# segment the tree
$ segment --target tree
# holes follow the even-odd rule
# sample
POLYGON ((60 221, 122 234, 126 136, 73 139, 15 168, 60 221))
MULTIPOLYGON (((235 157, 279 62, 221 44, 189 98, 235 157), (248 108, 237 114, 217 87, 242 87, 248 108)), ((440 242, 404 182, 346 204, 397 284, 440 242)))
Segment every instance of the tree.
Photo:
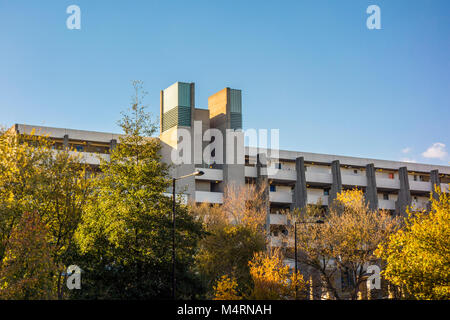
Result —
MULTIPOLYGON (((161 161, 159 140, 151 137, 156 132, 156 128, 141 101, 145 95, 141 82, 134 81, 135 92, 129 112, 124 114, 119 124, 124 132, 116 148, 111 152, 110 161, 102 161, 100 166, 101 174, 96 176, 94 195, 86 209, 79 229, 76 234, 77 245, 80 250, 76 258, 81 260, 79 265, 84 271, 84 289, 81 297, 86 298, 90 297, 132 299, 169 298, 171 293, 171 267, 172 263, 171 248, 171 208, 172 200, 164 194, 169 186, 168 167, 161 161)), ((176 241, 179 245, 176 252, 177 269, 177 296, 187 298, 194 294, 195 283, 194 276, 189 269, 192 264, 198 240, 202 234, 201 224, 189 215, 186 207, 177 203, 177 218, 176 241)))
POLYGON ((26 212, 21 217, 20 221, 13 229, 5 251, 5 255, 1 263, 0 274, 0 299, 51 299, 56 298, 57 294, 56 288, 54 284, 59 269, 53 258, 53 251, 55 248, 49 244, 49 234, 48 229, 41 220, 40 216, 36 213, 30 213, 26 212))
POLYGON ((215 286, 213 287, 214 291, 214 300, 241 300, 242 298, 238 292, 238 286, 237 282, 235 278, 231 278, 227 275, 223 275, 217 282, 215 286))
POLYGON ((409 212, 404 227, 391 235, 387 241, 381 244, 376 252, 377 256, 385 260, 387 265, 383 273, 386 278, 394 284, 402 288, 408 297, 419 299, 450 299, 450 194, 438 191, 439 199, 430 197, 431 205, 431 210, 414 213, 409 212))
POLYGON ((264 252, 255 253, 254 257, 249 263, 251 276, 253 283, 253 288, 250 297, 251 299, 262 300, 292 300, 300 297, 304 297, 306 285, 300 272, 294 273, 296 272, 290 273, 289 266, 283 263, 283 258, 279 250, 274 250, 273 254, 269 254, 264 252))
POLYGON ((239 285, 239 291, 245 293, 250 290, 251 278, 248 262, 253 257, 254 253, 264 250, 266 242, 264 229, 265 215, 258 205, 259 194, 255 187, 250 185, 239 188, 231 185, 226 188, 224 195, 224 200, 222 206, 204 204, 200 205, 192 205, 191 210, 204 225, 207 235, 200 241, 198 254, 196 256, 196 262, 197 268, 202 277, 206 287, 212 289, 213 285, 224 275, 236 280, 239 285))
MULTIPOLYGON (((367 265, 378 262, 374 252, 378 245, 384 241, 398 226, 398 219, 381 210, 371 211, 365 203, 362 191, 356 190, 341 191, 325 218, 323 224, 309 223, 299 223, 297 229, 298 253, 298 259, 300 263, 310 267, 319 274, 322 284, 333 298, 340 299, 347 297, 351 299, 356 299, 358 295, 360 284, 366 281, 368 275, 366 271, 367 265), (347 288, 339 288, 336 284, 336 278, 340 273, 348 275, 347 288)), ((308 208, 306 213, 302 213, 301 219, 313 222, 318 218, 309 211, 316 209, 308 208)))
POLYGON ((42 132, 37 136, 33 130, 30 134, 18 134, 13 131, 7 131, 0 135, 0 260, 4 259, 4 254, 13 230, 19 222, 24 211, 38 214, 42 222, 46 226, 49 233, 48 241, 53 250, 54 259, 62 269, 55 281, 59 298, 62 298, 62 277, 64 257, 72 243, 73 235, 77 227, 90 190, 90 182, 87 165, 83 164, 81 157, 78 153, 67 149, 56 150, 53 142, 42 132))

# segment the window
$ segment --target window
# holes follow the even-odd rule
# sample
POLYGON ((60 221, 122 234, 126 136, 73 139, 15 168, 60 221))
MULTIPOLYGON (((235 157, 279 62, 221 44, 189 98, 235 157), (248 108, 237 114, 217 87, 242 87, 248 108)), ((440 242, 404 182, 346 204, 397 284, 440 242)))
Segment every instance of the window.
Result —
POLYGON ((394 173, 389 173, 389 179, 394 179, 394 173))
POLYGON ((77 152, 82 152, 84 148, 82 147, 84 146, 76 145, 75 148, 77 152))
POLYGON ((276 169, 281 169, 282 168, 281 163, 278 162, 274 163, 275 170, 276 169))
POLYGON ((327 195, 328 197, 330 189, 328 188, 323 190, 324 191, 324 195, 327 195))
POLYGON ((270 192, 276 192, 276 186, 274 185, 270 185, 270 192))
POLYGON ((384 193, 383 196, 383 200, 389 200, 389 194, 388 193, 384 193))
POLYGON ((414 181, 417 181, 417 175, 414 175, 414 181))
POLYGON ((356 170, 353 170, 354 175, 355 174, 358 174, 358 170, 354 169, 356 170))

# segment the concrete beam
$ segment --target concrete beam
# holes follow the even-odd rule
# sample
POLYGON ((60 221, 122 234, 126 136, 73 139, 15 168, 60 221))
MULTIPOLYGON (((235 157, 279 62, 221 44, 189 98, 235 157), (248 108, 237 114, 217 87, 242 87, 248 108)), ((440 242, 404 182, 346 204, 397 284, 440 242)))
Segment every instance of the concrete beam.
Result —
POLYGON ((331 205, 336 198, 338 193, 342 192, 342 180, 341 175, 340 164, 339 160, 335 160, 331 162, 332 183, 329 195, 329 200, 328 202, 329 206, 331 205))
POLYGON ((437 200, 439 199, 439 196, 437 192, 436 193, 436 188, 437 186, 440 190, 440 183, 439 172, 437 169, 435 170, 430 171, 430 179, 431 187, 432 197, 437 200))
POLYGON ((400 189, 398 195, 398 199, 396 203, 396 214, 399 215, 406 216, 406 208, 411 205, 411 197, 409 184, 407 167, 402 167, 398 169, 400 184, 400 189))
POLYGON ((68 149, 69 147, 69 137, 66 133, 63 138, 63 145, 64 149, 68 149))
POLYGON ((263 170, 263 168, 267 169, 267 161, 265 153, 257 154, 257 161, 256 166, 257 172, 256 185, 257 191, 261 193, 262 203, 263 201, 263 206, 262 210, 266 212, 266 235, 270 237, 270 215, 269 188, 267 170, 263 170))
POLYGON ((293 209, 302 209, 306 207, 307 203, 307 192, 305 172, 304 158, 299 156, 296 160, 296 176, 297 174, 296 181, 294 191, 294 201, 291 207, 293 209))
POLYGON ((116 148, 117 144, 117 140, 115 139, 111 139, 110 144, 110 151, 112 151, 116 148))
POLYGON ((374 211, 378 209, 378 199, 377 192, 376 177, 374 165, 373 163, 371 164, 366 165, 366 169, 367 185, 365 193, 365 200, 368 205, 370 210, 374 211))

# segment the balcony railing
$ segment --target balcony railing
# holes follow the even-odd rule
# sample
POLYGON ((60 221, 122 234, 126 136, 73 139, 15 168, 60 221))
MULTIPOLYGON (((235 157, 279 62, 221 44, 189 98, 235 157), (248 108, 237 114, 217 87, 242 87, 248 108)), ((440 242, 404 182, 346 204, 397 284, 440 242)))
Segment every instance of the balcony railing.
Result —
POLYGON ((201 203, 223 204, 223 193, 221 192, 216 192, 200 191, 196 191, 195 194, 195 201, 201 203))

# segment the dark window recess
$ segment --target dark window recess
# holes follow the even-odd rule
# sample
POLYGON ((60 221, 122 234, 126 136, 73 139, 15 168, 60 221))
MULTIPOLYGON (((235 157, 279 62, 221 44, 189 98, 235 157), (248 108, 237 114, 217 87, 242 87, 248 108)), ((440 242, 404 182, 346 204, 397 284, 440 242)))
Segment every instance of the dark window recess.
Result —
POLYGON ((270 185, 270 192, 276 192, 276 186, 274 185, 270 185))
POLYGON ((354 174, 358 174, 358 170, 354 169, 356 170, 353 170, 354 174))
POLYGON ((78 152, 82 152, 84 149, 84 147, 82 146, 76 145, 78 146, 75 146, 76 151, 78 152))
POLYGON ((389 200, 389 194, 388 193, 384 193, 383 196, 383 200, 389 200))
POLYGON ((329 195, 330 189, 329 188, 327 189, 322 190, 324 191, 324 195, 328 196, 329 195))

